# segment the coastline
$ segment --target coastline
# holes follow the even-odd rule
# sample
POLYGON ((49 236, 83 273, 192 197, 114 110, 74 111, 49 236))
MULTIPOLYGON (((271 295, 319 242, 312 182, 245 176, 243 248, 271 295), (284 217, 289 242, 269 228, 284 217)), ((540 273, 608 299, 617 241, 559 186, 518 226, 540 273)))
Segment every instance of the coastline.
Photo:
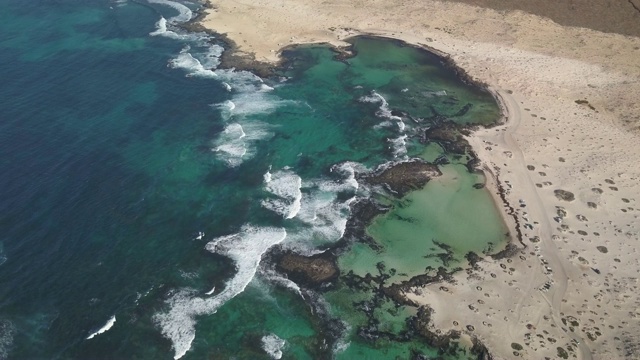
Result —
POLYGON ((346 38, 357 35, 373 35, 397 39, 449 58, 472 79, 486 84, 503 109, 505 121, 494 127, 477 130, 467 139, 486 168, 487 187, 513 232, 519 223, 504 210, 498 187, 508 188, 505 195, 521 224, 532 226, 521 230, 526 248, 519 247, 514 256, 498 259, 484 258, 473 271, 453 274, 454 283, 444 292, 438 282, 405 294, 408 299, 432 307, 431 326, 441 332, 455 330, 478 337, 495 357, 554 358, 562 355, 559 348, 584 360, 594 357, 623 358, 630 345, 640 343, 640 325, 637 311, 638 263, 633 242, 638 236, 638 211, 634 195, 640 193, 638 182, 640 175, 633 156, 640 151, 633 115, 640 112, 633 99, 640 97, 640 67, 634 64, 634 56, 640 56, 640 39, 582 29, 562 27, 545 19, 519 12, 503 13, 461 4, 431 2, 426 5, 435 13, 433 22, 449 27, 430 25, 411 30, 411 16, 399 27, 397 21, 389 21, 386 29, 358 26, 358 30, 339 26, 352 23, 361 24, 364 16, 377 25, 377 17, 394 16, 374 11, 398 4, 376 4, 366 11, 335 3, 315 6, 309 1, 281 1, 276 4, 260 0, 249 5, 239 2, 221 3, 200 21, 203 27, 223 34, 234 43, 234 50, 248 62, 278 65, 282 49, 299 44, 320 42, 343 48, 346 38), (303 20, 295 29, 274 27, 293 19, 293 14, 303 20), (556 194, 556 190, 570 191, 575 199, 565 202, 556 194), (544 47, 550 32, 560 44, 550 49, 544 47), (344 10, 333 21, 327 20, 334 9, 344 10), (453 10, 462 17, 455 22, 447 18, 453 10), (585 38, 601 44, 594 47, 584 43, 585 38), (523 30, 542 33, 535 36, 523 34, 523 30), (477 33, 477 29, 494 21, 493 25, 477 33), (526 29, 514 29, 517 22, 526 29))

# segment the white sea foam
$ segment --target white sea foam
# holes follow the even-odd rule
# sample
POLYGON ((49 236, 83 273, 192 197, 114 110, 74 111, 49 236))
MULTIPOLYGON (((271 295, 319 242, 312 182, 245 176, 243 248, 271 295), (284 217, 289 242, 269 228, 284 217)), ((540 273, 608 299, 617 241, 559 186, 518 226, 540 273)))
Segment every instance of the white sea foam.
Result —
POLYGON ((335 343, 333 351, 334 354, 338 354, 343 352, 347 350, 352 342, 346 341, 346 336, 341 338, 335 343))
MULTIPOLYGON (((256 141, 269 139, 273 134, 268 130, 269 126, 256 120, 254 116, 269 114, 279 107, 288 104, 298 104, 289 100, 282 100, 270 93, 271 87, 264 84, 263 80, 254 74, 244 71, 237 71, 225 69, 218 69, 211 71, 233 94, 231 99, 211 106, 220 110, 221 117, 226 122, 234 122, 242 125, 246 134, 246 138, 242 138, 243 142, 239 142, 229 137, 228 131, 223 132, 215 142, 222 159, 230 166, 237 166, 254 155, 256 141)), ((190 64, 191 69, 198 64, 190 64)))
POLYGON ((359 184, 355 178, 356 172, 364 172, 369 171, 363 165, 355 162, 343 162, 333 166, 332 165, 331 172, 337 173, 345 177, 343 181, 343 185, 339 186, 339 188, 333 191, 337 191, 344 190, 344 186, 353 188, 353 190, 359 190, 359 184))
POLYGON ((231 167, 235 167, 241 164, 245 155, 247 154, 247 145, 243 139, 246 135, 241 125, 236 123, 233 123, 226 126, 224 130, 217 140, 218 145, 213 150, 221 155, 218 156, 231 167))
POLYGON ((263 83, 261 86, 261 90, 266 91, 270 91, 274 90, 274 88, 270 86, 263 83))
POLYGON ((396 125, 394 122, 390 121, 386 120, 388 121, 383 121, 375 125, 373 128, 377 130, 384 128, 392 128, 396 126, 396 125))
POLYGON ((9 355, 10 349, 13 343, 15 334, 16 333, 16 329, 12 322, 4 319, 0 319, 0 359, 8 359, 9 355))
POLYGON ((271 182, 272 178, 272 175, 269 169, 263 176, 264 182, 267 183, 271 182))
POLYGON ((261 78, 251 72, 245 71, 236 71, 232 69, 217 69, 216 73, 219 79, 230 86, 234 93, 233 100, 236 104, 237 108, 234 115, 246 117, 257 114, 266 114, 271 112, 280 106, 285 105, 298 105, 298 102, 290 100, 282 100, 270 93, 274 88, 265 84, 261 78))
MULTIPOLYGON (((188 76, 193 76, 211 78, 216 78, 217 74, 213 71, 211 67, 206 68, 200 60, 196 58, 189 52, 191 46, 186 46, 179 54, 179 55, 169 61, 169 66, 173 68, 177 68, 181 69, 186 70, 188 76)), ((205 58, 210 60, 211 56, 205 58)))
POLYGON ((302 195, 301 191, 302 181, 300 177, 292 171, 286 170, 281 170, 271 174, 270 182, 266 182, 265 189, 272 194, 276 196, 276 198, 263 199, 261 203, 264 207, 277 213, 288 219, 294 218, 300 212, 302 195))
POLYGON ((268 130, 268 125, 261 122, 253 121, 255 122, 245 122, 244 124, 236 123, 228 124, 223 131, 214 142, 214 148, 212 149, 220 160, 224 161, 228 166, 233 167, 239 166, 244 161, 251 158, 255 155, 255 143, 266 139, 274 135, 268 130))
POLYGON ((307 255, 318 253, 315 249, 320 244, 332 243, 342 238, 346 229, 347 222, 349 214, 349 200, 342 202, 337 201, 335 193, 330 193, 318 191, 308 194, 304 194, 301 206, 301 210, 298 215, 297 219, 304 223, 297 227, 295 232, 291 232, 287 240, 287 246, 295 249, 307 255))
POLYGON ((372 95, 368 95, 360 97, 359 100, 360 102, 377 103, 381 102, 382 97, 374 91, 373 93, 372 91, 372 95))
POLYGON ((164 34, 167 32, 167 20, 163 17, 161 17, 156 23, 156 30, 150 33, 149 35, 154 36, 156 36, 164 34))
POLYGON ((294 231, 290 231, 284 246, 295 250, 306 255, 311 255, 317 253, 316 246, 335 242, 344 236, 350 212, 350 205, 359 189, 359 185, 355 177, 356 168, 360 171, 365 171, 364 165, 348 162, 333 166, 331 171, 343 177, 339 180, 317 179, 303 182, 301 188, 302 195, 300 209, 296 215, 297 225, 294 231), (339 194, 345 195, 345 193, 353 195, 345 200, 339 200, 339 194))
MULTIPOLYGON (((215 141, 213 149, 219 158, 229 166, 234 167, 238 166, 255 154, 255 142, 269 138, 273 135, 268 129, 266 124, 256 121, 252 117, 259 114, 268 114, 281 105, 294 102, 281 100, 269 93, 273 88, 265 84, 263 80, 254 74, 246 71, 237 71, 226 69, 217 69, 223 49, 221 46, 207 44, 203 39, 192 41, 187 45, 168 63, 170 67, 184 70, 187 76, 210 78, 216 78, 222 82, 226 89, 233 94, 232 98, 221 103, 212 105, 220 110, 221 116, 225 122, 231 122, 235 124, 227 126, 215 141)), ((163 24, 160 20, 158 32, 163 32, 163 24)))
POLYGON ((86 339, 88 340, 94 338, 94 337, 103 333, 107 331, 112 328, 116 321, 116 318, 114 314, 101 328, 89 335, 86 339))
MULTIPOLYGON (((376 116, 390 120, 396 123, 398 127, 401 132, 405 130, 405 124, 401 117, 393 115, 389 107, 388 103, 384 97, 375 91, 372 91, 370 96, 364 96, 359 99, 361 102, 380 103, 380 107, 376 112, 376 116)), ((380 126, 384 126, 382 123, 380 126)))
POLYGON ((274 334, 268 334, 270 335, 263 336, 261 340, 262 342, 262 347, 265 352, 273 359, 281 359, 283 354, 282 351, 286 343, 285 341, 274 334))
POLYGON ((394 158, 401 159, 406 159, 407 155, 407 150, 406 143, 407 135, 402 135, 394 139, 388 139, 388 140, 391 145, 391 150, 392 148, 394 158))
POLYGON ((231 100, 225 100, 224 102, 217 104, 213 105, 220 110, 220 113, 223 119, 223 120, 228 121, 233 116, 233 112, 236 107, 235 103, 231 100))
POLYGON ((265 278, 269 282, 277 284, 288 289, 301 296, 303 296, 301 288, 294 282, 285 277, 284 277, 275 271, 271 269, 266 269, 262 268, 260 272, 260 275, 265 278))
POLYGON ((167 0, 146 0, 152 4, 158 4, 168 6, 178 11, 179 14, 169 19, 170 23, 183 23, 188 21, 192 19, 193 14, 191 10, 186 6, 178 2, 167 0))
MULTIPOLYGON (((264 114, 269 114, 282 105, 293 104, 294 102, 286 100, 282 100, 270 94, 258 91, 254 91, 248 90, 248 91, 235 94, 232 99, 235 106, 233 110, 233 116, 245 118, 253 115, 264 114)), ((234 84, 234 88, 237 92, 242 90, 237 87, 234 84)), ((221 105, 217 104, 214 106, 218 107, 221 105)))
POLYGON ((237 71, 233 69, 220 69, 216 71, 221 80, 231 85, 237 93, 258 92, 263 91, 262 86, 264 82, 260 77, 248 71, 237 71))
POLYGON ((214 296, 203 298, 198 296, 196 291, 188 289, 181 289, 172 294, 168 301, 169 311, 154 315, 153 319, 160 327, 163 335, 172 341, 174 352, 174 359, 178 359, 185 355, 195 337, 195 316, 215 313, 222 305, 244 291, 255 275, 262 256, 270 247, 283 241, 287 234, 283 228, 244 226, 239 233, 221 237, 213 240, 206 245, 206 250, 226 256, 234 260, 236 267, 236 275, 226 283, 225 289, 214 296))
POLYGON ((204 40, 209 38, 206 34, 192 33, 182 31, 176 28, 173 23, 169 23, 163 16, 156 22, 155 27, 157 28, 152 32, 148 34, 151 36, 161 36, 172 39, 185 41, 196 42, 204 40))

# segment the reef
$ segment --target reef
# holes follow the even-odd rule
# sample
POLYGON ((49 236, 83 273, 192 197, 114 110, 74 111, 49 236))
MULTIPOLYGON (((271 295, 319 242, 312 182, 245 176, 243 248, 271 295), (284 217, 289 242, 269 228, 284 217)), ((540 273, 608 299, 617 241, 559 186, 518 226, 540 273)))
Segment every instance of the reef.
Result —
POLYGON ((297 283, 313 287, 318 286, 326 282, 330 282, 338 277, 340 273, 335 261, 335 257, 330 253, 324 253, 308 257, 291 252, 283 252, 276 261, 276 268, 287 275, 289 279, 297 283))
MULTIPOLYGON (((421 287, 432 282, 452 281, 451 273, 460 269, 455 269, 450 272, 442 267, 436 270, 432 268, 426 268, 427 274, 419 275, 401 283, 385 286, 386 281, 395 273, 395 269, 387 269, 381 261, 376 267, 379 273, 375 275, 369 273, 364 276, 356 275, 351 271, 340 278, 351 290, 361 292, 368 292, 372 294, 370 298, 353 304, 354 309, 363 313, 367 319, 366 324, 359 327, 358 332, 359 337, 365 340, 373 342, 383 339, 390 341, 405 342, 419 340, 438 350, 439 355, 447 355, 456 356, 461 351, 465 352, 474 359, 483 360, 494 360, 486 348, 472 333, 473 329, 467 329, 473 345, 470 349, 464 349, 459 346, 460 331, 453 330, 443 333, 439 329, 434 329, 431 320, 433 310, 428 306, 420 306, 408 300, 404 294, 411 287, 421 287), (375 313, 388 301, 392 301, 395 309, 386 311, 396 311, 403 306, 417 307, 417 313, 407 318, 405 322, 405 329, 397 333, 381 330, 381 324, 375 313)), ((410 359, 429 359, 425 355, 414 349, 410 359)))
POLYGON ((379 251, 381 246, 366 232, 366 228, 376 216, 383 214, 389 211, 391 207, 382 205, 369 198, 361 198, 350 205, 351 215, 348 220, 344 234, 342 238, 343 244, 343 248, 346 247, 347 243, 358 242, 366 244, 374 250, 379 251))
MULTIPOLYGON (((300 286, 303 297, 311 307, 320 334, 314 347, 323 359, 332 355, 331 349, 340 339, 340 335, 346 331, 345 325, 338 319, 331 317, 319 295, 323 291, 336 286, 346 286, 352 291, 370 293, 369 299, 353 303, 354 310, 364 313, 368 320, 356 330, 362 340, 374 342, 379 339, 401 342, 413 341, 417 339, 438 349, 441 354, 456 354, 460 349, 457 341, 461 334, 458 330, 443 334, 432 326, 431 319, 433 310, 427 306, 421 306, 409 300, 405 295, 408 291, 431 283, 452 281, 451 273, 462 270, 429 267, 421 274, 399 283, 386 284, 395 273, 396 269, 387 269, 382 261, 377 264, 378 274, 357 275, 352 271, 342 275, 337 264, 337 257, 355 242, 366 244, 376 251, 381 250, 379 244, 365 230, 376 217, 389 211, 391 207, 382 205, 372 198, 359 198, 350 205, 351 212, 343 237, 320 254, 309 256, 302 255, 276 246, 265 255, 264 262, 300 286), (406 318, 406 326, 398 333, 383 331, 381 324, 375 313, 391 303, 395 311, 405 306, 417 308, 417 314, 406 318)), ((432 163, 416 159, 384 165, 371 172, 355 174, 358 182, 371 186, 380 186, 397 198, 402 198, 410 192, 423 188, 431 179, 443 175, 437 166, 449 163, 449 157, 442 156, 432 163)), ((423 143, 436 142, 448 153, 458 158, 467 156, 467 169, 471 172, 479 171, 479 160, 464 137, 469 135, 474 126, 457 124, 449 119, 465 115, 471 108, 472 104, 465 104, 454 114, 440 114, 432 108, 435 117, 428 119, 431 127, 422 129, 418 139, 423 143)), ((271 78, 295 67, 297 60, 292 51, 296 45, 282 49, 282 59, 277 65, 256 61, 254 55, 241 52, 232 40, 221 34, 214 34, 218 42, 224 43, 226 51, 222 53, 220 68, 233 68, 237 70, 249 70, 263 78, 271 78)), ((485 85, 474 81, 447 56, 427 47, 446 67, 453 70, 464 82, 484 89, 485 85)), ((469 351, 477 360, 492 360, 493 358, 479 340, 472 336, 473 346, 469 351)), ((352 46, 333 48, 336 60, 345 61, 356 54, 352 46)), ((187 30, 209 32, 200 23, 202 12, 194 20, 182 26, 187 30)), ((451 259, 451 250, 444 244, 435 243, 446 252, 433 256, 439 256, 446 267, 451 259)), ((474 267, 480 259, 476 254, 470 253, 467 258, 474 267)), ((411 359, 427 359, 425 355, 416 350, 411 355, 411 359)), ((392 40, 407 46, 414 46, 396 40, 392 40)), ((477 189, 485 184, 474 184, 477 189)), ((206 7, 213 7, 207 2, 206 7)))
POLYGON ((411 161, 397 163, 391 166, 380 166, 378 170, 371 174, 358 174, 358 180, 371 185, 382 185, 393 194, 398 197, 402 197, 412 190, 416 190, 422 188, 433 178, 442 175, 437 165, 432 164, 421 160, 413 160, 411 161))

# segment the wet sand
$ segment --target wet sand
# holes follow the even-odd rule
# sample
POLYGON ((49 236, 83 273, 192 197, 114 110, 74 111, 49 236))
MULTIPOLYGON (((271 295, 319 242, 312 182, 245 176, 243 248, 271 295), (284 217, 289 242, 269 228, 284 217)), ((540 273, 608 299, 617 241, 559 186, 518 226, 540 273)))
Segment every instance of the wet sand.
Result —
MULTIPOLYGON (((262 62, 276 63, 282 48, 297 43, 325 42, 342 47, 344 38, 364 33, 396 38, 446 53, 475 80, 486 83, 503 106, 504 120, 501 126, 479 130, 468 138, 482 162, 490 179, 487 186, 501 207, 505 198, 504 214, 512 234, 521 231, 523 242, 513 256, 496 260, 488 257, 477 264, 477 268, 454 275, 455 283, 446 285, 434 284, 406 293, 407 298, 435 309, 431 326, 444 332, 454 328, 479 338, 497 358, 560 358, 574 354, 580 359, 616 359, 640 357, 640 301, 638 294, 640 262, 636 248, 640 233, 640 168, 637 164, 640 142, 640 38, 582 28, 562 26, 546 18, 519 11, 496 10, 452 2, 390 0, 342 2, 331 0, 320 3, 308 0, 215 1, 201 23, 205 27, 227 35, 240 52, 262 62)), ((624 33, 626 20, 619 20, 619 29, 599 29, 624 33)))

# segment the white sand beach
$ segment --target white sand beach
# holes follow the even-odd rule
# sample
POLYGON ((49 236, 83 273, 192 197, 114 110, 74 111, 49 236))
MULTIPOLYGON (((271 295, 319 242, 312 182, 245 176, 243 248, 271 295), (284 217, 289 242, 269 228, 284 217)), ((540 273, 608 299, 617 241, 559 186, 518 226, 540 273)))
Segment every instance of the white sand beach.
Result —
POLYGON ((326 42, 341 47, 345 38, 359 34, 373 34, 400 39, 412 44, 427 46, 448 55, 473 78, 488 85, 500 101, 505 118, 502 125, 477 131, 469 139, 492 179, 487 184, 512 227, 511 234, 516 234, 514 218, 497 193, 498 183, 507 191, 506 198, 516 214, 526 249, 514 239, 520 250, 516 255, 502 260, 483 259, 477 269, 455 274, 455 284, 434 284, 406 293, 409 298, 434 308, 433 328, 443 332, 454 329, 479 337, 495 358, 556 359, 565 351, 579 359, 622 359, 640 351, 640 258, 637 247, 640 237, 640 85, 640 38, 559 25, 547 19, 519 11, 497 11, 464 4, 426 0, 321 1, 301 0, 215 0, 201 24, 232 39, 240 51, 264 62, 278 62, 280 49, 291 44, 326 42))

